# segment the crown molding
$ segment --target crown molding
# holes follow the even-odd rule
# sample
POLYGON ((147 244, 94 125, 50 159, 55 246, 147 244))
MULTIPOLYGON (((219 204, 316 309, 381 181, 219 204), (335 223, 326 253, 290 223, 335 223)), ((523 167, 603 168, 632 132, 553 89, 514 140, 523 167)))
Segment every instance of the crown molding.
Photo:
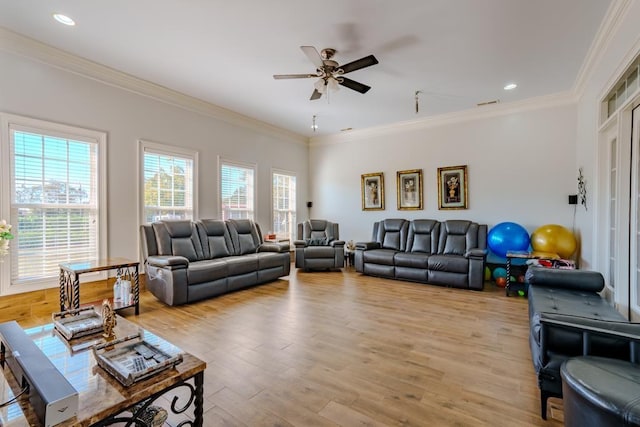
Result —
POLYGON ((333 144, 360 140, 376 136, 394 134, 450 125, 508 115, 523 112, 566 105, 576 104, 578 99, 572 90, 503 104, 489 105, 463 111, 450 113, 414 120, 400 122, 388 125, 350 131, 340 134, 312 137, 309 142, 309 146, 329 145, 333 144))
POLYGON ((308 137, 268 124, 264 122, 184 94, 80 57, 0 27, 0 49, 16 55, 21 56, 115 87, 129 91, 186 110, 223 121, 235 125, 257 131, 264 132, 297 144, 308 145, 308 137))
POLYGON ((615 35, 632 5, 634 0, 614 0, 608 9, 606 14, 592 43, 579 71, 573 86, 573 90, 579 98, 583 93, 587 83, 596 66, 600 61, 607 47, 615 35))

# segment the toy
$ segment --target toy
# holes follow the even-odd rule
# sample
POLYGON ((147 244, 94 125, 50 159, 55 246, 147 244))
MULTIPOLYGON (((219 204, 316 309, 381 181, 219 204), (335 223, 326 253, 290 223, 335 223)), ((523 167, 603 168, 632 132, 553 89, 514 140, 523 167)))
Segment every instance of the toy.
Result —
POLYGON ((506 281, 506 269, 501 267, 498 267, 493 270, 493 278, 497 281, 498 278, 504 278, 506 281))
POLYGON ((496 278, 496 285, 499 287, 504 288, 506 285, 506 281, 507 283, 506 277, 503 277, 501 276, 496 278))
POLYGON ((508 251, 524 251, 528 250, 530 241, 529 235, 525 228, 514 222, 503 222, 494 226, 489 232, 487 238, 487 243, 490 249, 496 254, 502 257, 505 257, 508 251))

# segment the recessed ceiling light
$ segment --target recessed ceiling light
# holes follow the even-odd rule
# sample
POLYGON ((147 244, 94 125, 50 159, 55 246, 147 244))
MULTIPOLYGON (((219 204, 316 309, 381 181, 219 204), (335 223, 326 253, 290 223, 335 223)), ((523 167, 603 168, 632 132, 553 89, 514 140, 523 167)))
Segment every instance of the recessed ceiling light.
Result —
POLYGON ((57 21, 65 25, 69 26, 73 26, 75 25, 75 21, 71 18, 63 14, 55 13, 57 14, 53 14, 53 18, 57 21))
POLYGON ((505 86, 504 85, 504 90, 512 90, 516 88, 517 88, 517 84, 513 83, 510 83, 505 86))

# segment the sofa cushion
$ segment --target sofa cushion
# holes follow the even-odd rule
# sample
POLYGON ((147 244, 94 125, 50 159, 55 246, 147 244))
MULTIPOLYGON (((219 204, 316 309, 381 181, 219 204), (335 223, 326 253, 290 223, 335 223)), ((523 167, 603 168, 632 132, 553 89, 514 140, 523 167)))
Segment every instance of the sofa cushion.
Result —
POLYGON ((227 223, 229 231, 233 244, 235 255, 242 255, 256 252, 261 241, 253 221, 246 219, 229 219, 227 223))
POLYGON ((305 239, 306 244, 310 246, 325 246, 329 243, 326 237, 322 237, 324 238, 313 238, 305 239))
POLYGON ((468 274, 469 270, 469 260, 463 256, 455 255, 440 255, 436 254, 428 257, 428 269, 434 271, 442 271, 456 273, 468 274))
POLYGON ((541 313, 549 313, 583 317, 608 321, 625 321, 624 317, 610 305, 608 301, 595 292, 547 287, 543 287, 530 284, 528 288, 528 304, 530 323, 531 328, 535 331, 536 341, 539 342, 540 318, 541 313))
POLYGON ((227 263, 223 260, 203 260, 190 263, 187 271, 188 285, 190 285, 213 281, 218 279, 225 278, 228 274, 228 270, 227 263))
POLYGON ((290 262, 290 257, 289 253, 263 252, 256 254, 258 262, 258 269, 261 270, 278 267, 283 267, 285 262, 290 262))
MULTIPOLYGON (((427 269, 429 256, 424 253, 416 253, 398 252, 394 254, 394 264, 397 266, 417 268, 427 269)), ((426 277, 426 271, 425 273, 425 279, 426 277)))
POLYGON ((407 232, 408 226, 408 222, 403 219, 385 219, 378 224, 377 231, 377 236, 375 236, 375 241, 379 242, 384 249, 392 249, 398 251, 404 251, 406 247, 407 232))
POLYGON ((225 222, 221 220, 205 219, 197 222, 197 228, 203 248, 205 258, 219 258, 229 256, 233 254, 233 244, 227 227, 225 222))
POLYGON ((437 252, 437 247, 440 227, 440 223, 435 220, 412 220, 409 225, 408 230, 407 246, 406 248, 407 252, 419 252, 429 254, 437 252))
POLYGON ((227 263, 228 267, 228 276, 234 276, 257 271, 258 269, 258 261, 257 254, 248 254, 241 256, 235 256, 224 258, 227 263))
POLYGON ((394 256, 397 252, 395 250, 387 249, 374 249, 363 252, 364 263, 387 265, 394 266, 394 256))
POLYGON ((188 220, 173 220, 153 223, 152 226, 156 236, 157 249, 159 255, 176 255, 186 257, 190 262, 205 258, 204 257, 198 234, 194 224, 188 220))
POLYGON ((464 220, 449 220, 441 223, 440 235, 438 247, 438 253, 445 254, 464 255, 470 248, 484 248, 479 246, 478 231, 478 224, 464 220))
POLYGON ((328 258, 333 259, 336 253, 336 249, 331 246, 311 246, 304 249, 304 254, 305 258, 328 258))

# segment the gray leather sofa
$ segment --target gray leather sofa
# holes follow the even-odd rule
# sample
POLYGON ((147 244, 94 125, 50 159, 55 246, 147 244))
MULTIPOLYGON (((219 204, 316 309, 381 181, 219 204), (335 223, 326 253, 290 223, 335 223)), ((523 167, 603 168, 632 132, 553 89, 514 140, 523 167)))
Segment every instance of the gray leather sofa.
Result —
POLYGON ((563 397, 561 367, 564 362, 576 356, 588 355, 627 360, 640 357, 637 351, 632 351, 631 342, 640 335, 640 324, 629 323, 613 306, 600 295, 604 287, 604 280, 601 274, 595 271, 577 270, 564 270, 539 267, 530 267, 525 275, 528 286, 528 300, 530 331, 529 340, 533 364, 537 374, 541 398, 541 417, 546 419, 548 397, 563 397))
POLYGON ((187 220, 163 221, 141 226, 141 242, 146 274, 146 286, 153 295, 170 306, 183 304, 215 296, 250 286, 275 280, 290 273, 290 257, 288 245, 263 242, 259 226, 251 220, 218 220, 206 219, 195 222, 187 220))
POLYGON ((464 220, 450 220, 441 222, 430 219, 418 219, 409 221, 404 219, 387 219, 373 224, 372 242, 360 242, 356 244, 355 263, 356 271, 368 275, 469 289, 482 290, 484 283, 484 270, 486 254, 487 226, 464 220))
POLYGON ((345 242, 339 239, 339 224, 320 219, 311 219, 297 225, 297 240, 294 241, 295 249, 295 267, 309 270, 332 269, 338 269, 344 267, 344 248, 345 242))

